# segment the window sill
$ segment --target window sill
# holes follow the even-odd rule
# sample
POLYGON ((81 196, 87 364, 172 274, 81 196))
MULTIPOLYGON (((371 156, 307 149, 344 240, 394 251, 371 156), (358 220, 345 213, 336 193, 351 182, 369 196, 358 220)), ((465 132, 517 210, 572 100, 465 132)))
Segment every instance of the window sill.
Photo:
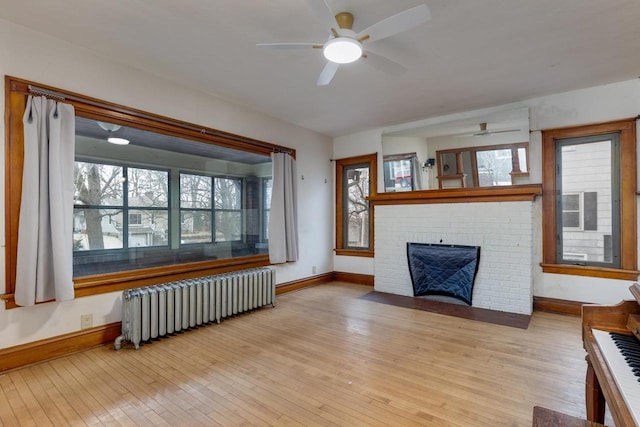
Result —
MULTIPOLYGON (((269 265, 269 255, 252 256, 202 262, 197 262, 164 267, 159 267, 82 277, 74 278, 75 298, 106 293, 121 291, 127 289, 192 278, 201 276, 218 274, 250 268, 260 267, 269 265)), ((5 309, 21 307, 16 305, 13 292, 0 296, 5 302, 5 309)))
POLYGON ((336 255, 345 256, 367 257, 372 258, 374 257, 374 252, 371 250, 365 250, 345 249, 336 249, 335 251, 336 255))
POLYGON ((612 268, 588 266, 584 266, 563 264, 557 264, 541 263, 542 271, 545 273, 561 274, 612 279, 636 281, 640 275, 640 271, 634 270, 625 270, 612 268))

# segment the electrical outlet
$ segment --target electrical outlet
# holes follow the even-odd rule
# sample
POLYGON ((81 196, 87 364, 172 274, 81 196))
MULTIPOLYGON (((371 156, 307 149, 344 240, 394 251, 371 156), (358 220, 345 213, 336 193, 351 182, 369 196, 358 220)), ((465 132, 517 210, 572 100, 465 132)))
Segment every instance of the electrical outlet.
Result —
POLYGON ((93 314, 83 314, 85 315, 81 315, 81 329, 85 329, 93 327, 93 314))
POLYGON ((317 268, 316 266, 312 266, 312 274, 317 274, 317 268))

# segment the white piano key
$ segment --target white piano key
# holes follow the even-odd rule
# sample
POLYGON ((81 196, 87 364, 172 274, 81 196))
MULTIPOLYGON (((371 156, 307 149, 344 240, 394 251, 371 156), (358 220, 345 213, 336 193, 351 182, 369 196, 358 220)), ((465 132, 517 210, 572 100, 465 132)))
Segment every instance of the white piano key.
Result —
POLYGON ((625 360, 609 333, 605 331, 592 329, 593 336, 605 359, 611 373, 634 419, 636 426, 640 426, 640 383, 625 360))

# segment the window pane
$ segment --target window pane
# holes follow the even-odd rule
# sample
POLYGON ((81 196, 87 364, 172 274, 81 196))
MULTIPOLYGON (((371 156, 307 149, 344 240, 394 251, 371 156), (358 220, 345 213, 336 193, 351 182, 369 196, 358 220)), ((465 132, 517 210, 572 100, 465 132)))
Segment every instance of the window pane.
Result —
POLYGON ((236 241, 241 240, 242 230, 242 216, 241 212, 227 211, 216 211, 216 233, 215 240, 216 242, 229 241, 236 241))
POLYGON ((211 184, 212 178, 208 176, 198 175, 184 174, 180 173, 180 206, 183 208, 211 208, 212 192, 211 184))
POLYGON ((128 194, 128 206, 149 207, 167 207, 169 198, 168 187, 168 172, 148 169, 128 168, 127 172, 128 194))
POLYGON ((211 219, 212 213, 207 211, 183 211, 181 214, 181 244, 200 243, 206 243, 211 242, 211 219))
POLYGON ((563 211, 575 210, 579 210, 580 208, 580 201, 579 194, 572 194, 566 195, 566 194, 562 196, 562 205, 563 211))
POLYGON ((74 205, 105 206, 122 206, 123 202, 123 171, 121 166, 117 166, 93 163, 81 162, 76 161, 74 169, 75 197, 74 198, 74 205))
POLYGON ((580 226, 580 212, 568 212, 564 211, 562 215, 563 221, 563 227, 579 228, 580 226))
POLYGON ((501 149, 499 150, 480 151, 476 153, 476 157, 478 173, 479 186, 495 186, 512 185, 511 177, 512 165, 511 149, 501 149))
POLYGON ((344 228, 346 231, 346 247, 359 248, 369 248, 369 204, 366 199, 369 195, 369 167, 361 167, 355 166, 346 168, 344 175, 346 180, 345 184, 347 201, 347 223, 344 228))
POLYGON ((446 176, 459 174, 464 171, 457 171, 457 162, 456 153, 443 153, 440 157, 440 161, 442 169, 442 174, 446 176))
POLYGON ((264 213, 265 218, 264 223, 264 239, 267 240, 268 240, 269 236, 268 232, 269 228, 268 226, 270 217, 270 210, 266 210, 264 213))
POLYGON ((115 249, 123 248, 122 231, 123 218, 121 210, 90 209, 88 208, 74 208, 73 230, 74 228, 73 243, 74 251, 87 251, 92 250, 115 249))
POLYGON ((130 210, 129 215, 128 244, 130 248, 138 247, 163 246, 168 244, 168 212, 164 210, 130 210))
POLYGON ((413 163, 412 159, 403 159, 401 160, 392 160, 384 162, 385 186, 386 191, 411 191, 413 187, 413 163))
POLYGON ((264 200, 264 208, 266 209, 270 209, 271 203, 272 190, 273 180, 270 178, 264 180, 264 196, 263 194, 264 200))
POLYGON ((242 209, 242 181, 238 179, 224 178, 215 177, 215 209, 242 209))
POLYGON ((270 212, 272 194, 273 178, 264 178, 263 181, 263 240, 268 240, 268 228, 270 212))
POLYGON ((612 140, 596 140, 592 142, 583 142, 577 141, 562 142, 560 152, 561 190, 562 194, 561 205, 562 214, 559 218, 562 231, 561 249, 559 249, 560 258, 567 262, 575 261, 579 258, 586 262, 610 264, 612 260, 612 247, 609 236, 612 234, 614 181, 612 177, 612 140))
POLYGON ((528 172, 527 163, 526 153, 527 151, 526 149, 522 147, 517 149, 518 153, 518 157, 520 170, 522 172, 528 172))

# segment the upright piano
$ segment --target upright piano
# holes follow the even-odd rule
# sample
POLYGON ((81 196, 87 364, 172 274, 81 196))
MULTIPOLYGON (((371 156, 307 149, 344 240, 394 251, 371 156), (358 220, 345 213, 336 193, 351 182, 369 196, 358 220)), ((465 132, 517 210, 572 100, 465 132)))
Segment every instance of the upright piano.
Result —
POLYGON ((614 306, 592 305, 582 305, 582 336, 584 348, 587 352, 587 369, 585 391, 587 419, 595 422, 604 423, 605 401, 617 427, 640 427, 640 285, 634 284, 630 289, 635 299, 622 302, 614 306))

